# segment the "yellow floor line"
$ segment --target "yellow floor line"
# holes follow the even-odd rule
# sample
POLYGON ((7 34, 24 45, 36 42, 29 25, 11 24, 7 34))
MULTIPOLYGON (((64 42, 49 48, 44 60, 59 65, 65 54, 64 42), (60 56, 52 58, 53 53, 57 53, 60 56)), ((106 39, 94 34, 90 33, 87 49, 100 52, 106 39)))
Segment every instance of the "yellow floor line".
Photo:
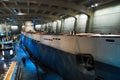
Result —
POLYGON ((10 65, 10 67, 7 72, 5 76, 4 80, 11 80, 12 75, 15 67, 16 66, 16 62, 12 62, 10 65))

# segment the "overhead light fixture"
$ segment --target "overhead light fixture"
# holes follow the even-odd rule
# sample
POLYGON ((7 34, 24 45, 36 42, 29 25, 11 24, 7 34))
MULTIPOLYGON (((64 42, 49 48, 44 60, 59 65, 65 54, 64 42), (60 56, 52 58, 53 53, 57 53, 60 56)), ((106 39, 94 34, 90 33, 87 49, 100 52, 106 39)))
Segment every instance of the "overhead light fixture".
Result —
POLYGON ((17 15, 26 15, 26 13, 18 12, 17 15))
POLYGON ((100 4, 97 3, 93 4, 89 7, 92 8, 96 7, 100 4))
POLYGON ((97 7, 98 5, 98 3, 97 3, 93 6, 97 7))
POLYGON ((92 5, 91 5, 92 8, 96 6, 92 5))

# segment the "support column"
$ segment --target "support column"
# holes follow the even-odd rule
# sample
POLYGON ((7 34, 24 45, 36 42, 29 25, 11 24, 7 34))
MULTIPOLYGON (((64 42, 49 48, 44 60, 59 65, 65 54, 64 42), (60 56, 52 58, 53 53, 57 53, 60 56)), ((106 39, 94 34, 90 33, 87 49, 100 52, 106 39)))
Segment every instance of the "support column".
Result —
POLYGON ((63 24, 65 19, 63 18, 62 17, 61 22, 60 33, 61 33, 63 28, 64 28, 63 24))
POLYGON ((88 15, 88 19, 86 24, 86 28, 85 32, 87 33, 91 33, 92 32, 92 28, 93 24, 94 12, 92 8, 90 11, 90 15, 88 15))
POLYGON ((90 29, 90 24, 89 26, 90 22, 90 16, 86 16, 88 17, 86 24, 86 26, 85 33, 89 33, 90 32, 89 27, 90 29))
POLYGON ((59 27, 58 29, 59 25, 58 26, 59 22, 57 21, 56 21, 57 22, 56 27, 56 33, 59 33, 59 27))
POLYGON ((77 29, 77 19, 78 18, 74 17, 75 19, 74 26, 74 30, 73 30, 76 35, 77 29))
POLYGON ((51 29, 51 24, 49 22, 48 27, 48 32, 50 35, 51 29))

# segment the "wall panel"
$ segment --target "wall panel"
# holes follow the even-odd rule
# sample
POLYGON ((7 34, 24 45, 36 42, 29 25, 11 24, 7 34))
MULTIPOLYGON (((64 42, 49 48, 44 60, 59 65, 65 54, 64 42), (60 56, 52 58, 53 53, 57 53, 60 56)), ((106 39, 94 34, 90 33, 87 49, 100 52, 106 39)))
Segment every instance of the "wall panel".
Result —
POLYGON ((93 21, 92 32, 95 33, 120 33, 120 5, 115 5, 117 6, 108 7, 101 9, 95 11, 93 21))

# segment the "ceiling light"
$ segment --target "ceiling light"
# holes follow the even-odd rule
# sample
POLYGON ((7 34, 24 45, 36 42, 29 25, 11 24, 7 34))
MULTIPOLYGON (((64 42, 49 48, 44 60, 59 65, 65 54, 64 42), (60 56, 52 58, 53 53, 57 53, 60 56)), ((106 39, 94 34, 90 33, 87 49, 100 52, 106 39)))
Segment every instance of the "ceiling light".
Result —
POLYGON ((97 3, 93 6, 97 7, 98 5, 98 3, 97 3))
POLYGON ((92 8, 96 6, 92 5, 91 5, 92 8))
POLYGON ((98 6, 98 3, 96 3, 92 5, 89 7, 93 8, 98 6))
POLYGON ((26 13, 18 12, 17 15, 26 15, 26 13))

